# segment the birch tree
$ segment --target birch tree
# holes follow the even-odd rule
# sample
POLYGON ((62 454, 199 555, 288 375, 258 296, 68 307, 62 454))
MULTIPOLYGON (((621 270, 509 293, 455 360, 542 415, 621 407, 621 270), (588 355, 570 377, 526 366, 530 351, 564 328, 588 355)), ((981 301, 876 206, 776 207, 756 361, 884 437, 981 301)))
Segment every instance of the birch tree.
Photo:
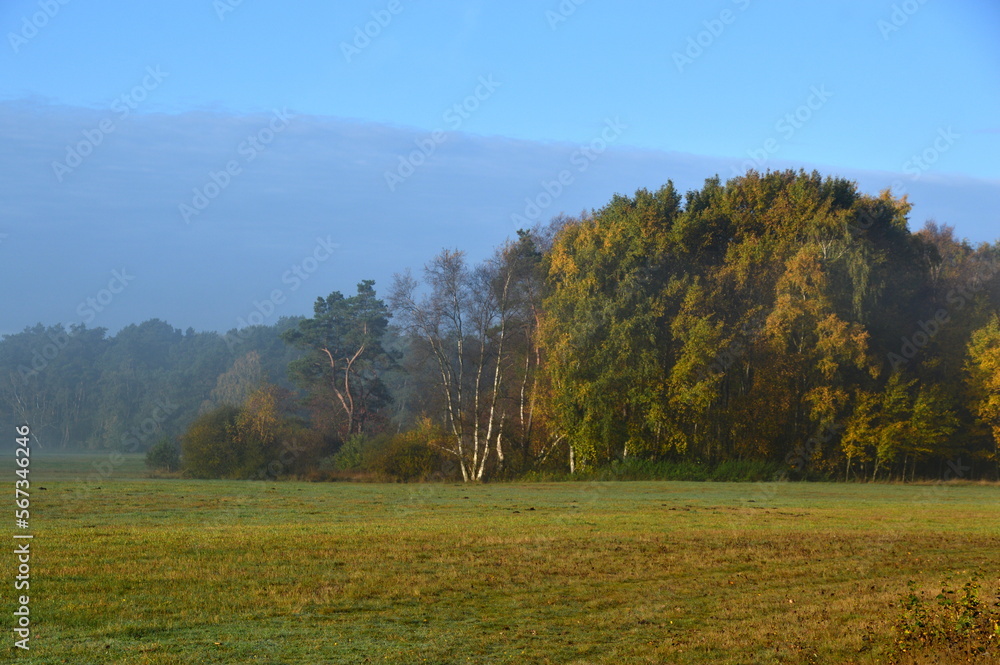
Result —
POLYGON ((467 266, 463 252, 444 250, 424 267, 424 293, 420 283, 409 273, 396 275, 390 299, 393 312, 405 332, 421 340, 427 349, 443 404, 443 419, 450 438, 441 448, 458 461, 464 481, 483 481, 490 472, 501 469, 506 459, 505 430, 508 426, 503 400, 509 369, 509 346, 512 330, 514 270, 496 257, 473 269, 467 266))

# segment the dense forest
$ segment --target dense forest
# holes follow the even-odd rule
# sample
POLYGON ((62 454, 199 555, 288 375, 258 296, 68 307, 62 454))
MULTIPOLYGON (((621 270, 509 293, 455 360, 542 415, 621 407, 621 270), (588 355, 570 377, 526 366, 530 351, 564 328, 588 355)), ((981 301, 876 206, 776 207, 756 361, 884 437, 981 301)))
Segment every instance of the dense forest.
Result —
POLYGON ((541 474, 592 474, 602 469, 708 469, 750 463, 787 477, 856 480, 935 478, 997 478, 1000 467, 1000 243, 973 246, 934 221, 911 233, 907 198, 859 193, 856 183, 811 172, 751 172, 723 183, 716 177, 682 196, 672 185, 615 198, 599 210, 520 232, 479 265, 470 265, 461 250, 445 249, 417 272, 400 272, 380 296, 372 281, 361 281, 355 293, 318 296, 312 315, 223 333, 182 331, 155 319, 110 335, 102 328, 36 326, 0 340, 0 401, 6 426, 29 421, 42 449, 78 448, 150 451, 151 464, 195 476, 253 478, 280 476, 490 480, 541 474))

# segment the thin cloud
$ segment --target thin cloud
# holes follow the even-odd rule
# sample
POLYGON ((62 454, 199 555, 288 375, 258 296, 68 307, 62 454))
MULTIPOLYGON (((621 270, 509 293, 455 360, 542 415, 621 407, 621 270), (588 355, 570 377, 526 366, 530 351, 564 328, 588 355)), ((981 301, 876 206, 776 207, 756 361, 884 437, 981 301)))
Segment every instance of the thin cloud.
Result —
MULTIPOLYGON (((180 327, 227 330, 277 288, 288 298, 273 316, 308 313, 315 298, 335 290, 349 291, 361 279, 373 278, 384 289, 395 271, 419 267, 443 247, 465 248, 473 261, 486 256, 516 229, 536 200, 540 222, 560 213, 574 214, 605 204, 614 193, 633 193, 638 187, 657 188, 671 178, 681 191, 700 187, 705 178, 718 174, 725 180, 740 160, 629 148, 626 136, 580 170, 579 144, 538 142, 448 133, 429 155, 417 156, 431 132, 338 118, 295 115, 281 131, 267 135, 271 114, 236 115, 220 113, 134 114, 122 119, 107 111, 50 105, 38 100, 0 102, 0 197, 0 232, 10 235, 0 247, 4 267, 5 328, 16 329, 39 322, 75 323, 77 304, 103 287, 113 269, 129 268, 137 276, 127 291, 92 323, 113 329, 156 316, 180 327), (328 235, 340 249, 293 293, 281 277, 328 235), (52 167, 109 119, 115 126, 60 182, 52 167), (411 156, 420 164, 391 191, 386 176, 411 156), (185 221, 179 206, 192 206, 197 192, 213 194, 209 204, 185 221), (572 171, 572 182, 549 199, 541 194, 565 171, 572 171), (253 136, 270 140, 251 152, 246 143, 253 136), (235 162, 237 175, 220 175, 235 162), (216 193, 212 177, 227 184, 216 193)), ((929 173, 916 180, 884 172, 840 170, 776 160, 765 168, 804 168, 855 179, 863 190, 874 193, 902 179, 914 204, 913 225, 919 228, 928 217, 956 226, 960 235, 992 241, 1000 208, 1000 182, 929 173)))

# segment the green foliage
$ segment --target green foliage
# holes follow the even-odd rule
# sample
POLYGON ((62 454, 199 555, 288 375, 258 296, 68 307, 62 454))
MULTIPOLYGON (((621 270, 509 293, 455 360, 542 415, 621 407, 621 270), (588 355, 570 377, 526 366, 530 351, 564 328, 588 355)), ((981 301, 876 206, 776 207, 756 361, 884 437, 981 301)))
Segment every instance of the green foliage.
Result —
POLYGON ((672 425, 658 398, 663 393, 664 379, 657 369, 669 364, 669 350, 661 338, 666 315, 678 305, 665 289, 674 270, 668 255, 669 232, 680 211, 680 197, 670 183, 654 194, 641 189, 633 199, 616 195, 610 203, 591 218, 567 227, 559 234, 548 258, 551 294, 544 303, 546 314, 540 334, 551 358, 547 365, 553 390, 552 409, 559 427, 570 439, 581 467, 604 464, 624 453, 659 452, 675 438, 663 430, 672 425))
POLYGON ((309 477, 320 465, 322 460, 328 455, 332 442, 320 432, 293 418, 286 417, 278 431, 277 439, 272 449, 272 456, 266 467, 257 470, 256 478, 296 477, 300 478, 309 477))
POLYGON ((348 438, 341 446, 335 455, 332 456, 330 464, 331 470, 340 471, 361 471, 364 465, 366 449, 368 448, 369 438, 361 434, 355 434, 348 438))
POLYGON ((223 405, 240 406, 264 381, 260 355, 258 351, 252 351, 236 360, 228 371, 218 377, 215 388, 211 391, 208 409, 215 405, 223 405))
POLYGON ((147 451, 145 458, 145 462, 148 468, 158 471, 174 472, 179 470, 181 466, 180 450, 177 444, 169 437, 163 437, 147 451))
POLYGON ((781 479, 782 473, 781 465, 761 460, 736 460, 725 460, 713 469, 709 480, 720 482, 762 482, 781 479))

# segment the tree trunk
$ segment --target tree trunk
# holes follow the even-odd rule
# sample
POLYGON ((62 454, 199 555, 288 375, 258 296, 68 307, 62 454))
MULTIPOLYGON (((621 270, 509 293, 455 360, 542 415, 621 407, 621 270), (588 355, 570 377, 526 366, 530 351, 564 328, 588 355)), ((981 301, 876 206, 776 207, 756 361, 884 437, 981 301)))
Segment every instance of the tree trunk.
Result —
POLYGON ((503 470, 505 458, 502 445, 504 418, 504 414, 501 414, 499 426, 496 438, 496 444, 495 448, 498 461, 497 466, 497 472, 499 473, 503 470))

